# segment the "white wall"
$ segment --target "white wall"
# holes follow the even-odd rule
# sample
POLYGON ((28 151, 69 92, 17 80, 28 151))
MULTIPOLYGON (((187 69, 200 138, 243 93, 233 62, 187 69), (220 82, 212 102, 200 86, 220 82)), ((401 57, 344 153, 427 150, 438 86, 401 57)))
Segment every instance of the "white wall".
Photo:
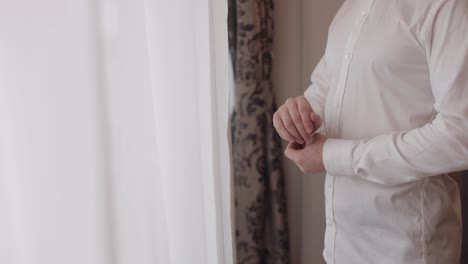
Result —
MULTIPOLYGON (((291 0, 289 1, 277 1, 275 11, 274 83, 278 105, 282 104, 287 98, 302 94, 310 83, 310 75, 325 49, 328 26, 343 0, 291 0)), ((286 170, 289 214, 289 223, 291 234, 291 244, 292 264, 307 263, 324 263, 322 256, 323 244, 323 238, 325 226, 324 216, 323 175, 304 175, 290 162, 285 158, 284 162, 286 170)))

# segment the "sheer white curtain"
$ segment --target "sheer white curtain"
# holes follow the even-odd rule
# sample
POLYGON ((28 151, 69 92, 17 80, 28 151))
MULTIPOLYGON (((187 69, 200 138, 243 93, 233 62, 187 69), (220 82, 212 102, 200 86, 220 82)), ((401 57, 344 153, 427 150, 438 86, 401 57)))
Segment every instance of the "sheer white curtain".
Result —
POLYGON ((15 1, 0 1, 0 235, 0 263, 17 264, 115 264, 144 264, 148 263, 181 264, 207 264, 232 263, 231 204, 230 173, 228 143, 228 88, 230 81, 226 25, 226 1, 202 0, 163 1, 159 0, 41 0, 19 0, 15 1))

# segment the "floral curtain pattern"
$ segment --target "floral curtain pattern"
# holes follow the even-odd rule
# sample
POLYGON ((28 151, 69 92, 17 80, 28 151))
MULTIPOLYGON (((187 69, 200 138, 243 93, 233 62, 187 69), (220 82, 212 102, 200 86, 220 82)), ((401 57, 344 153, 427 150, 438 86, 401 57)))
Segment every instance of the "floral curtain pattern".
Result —
POLYGON ((272 117, 276 109, 275 99, 272 87, 273 0, 228 0, 229 8, 228 22, 229 26, 229 42, 234 74, 234 99, 233 112, 231 117, 232 137, 232 150, 235 204, 235 242, 237 250, 237 263, 244 264, 270 263, 277 264, 289 263, 289 240, 287 222, 285 179, 281 161, 282 153, 281 141, 272 125, 272 117))

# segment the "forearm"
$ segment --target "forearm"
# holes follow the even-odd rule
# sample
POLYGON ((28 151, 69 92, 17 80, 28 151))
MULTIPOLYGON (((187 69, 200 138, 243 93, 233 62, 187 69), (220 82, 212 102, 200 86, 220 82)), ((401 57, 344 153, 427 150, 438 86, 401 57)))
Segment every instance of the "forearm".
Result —
POLYGON ((392 185, 412 181, 431 176, 461 170, 468 169, 468 120, 455 117, 443 117, 439 115, 433 122, 422 127, 405 132, 397 132, 363 140, 350 140, 330 139, 324 144, 323 156, 325 168, 331 175, 351 177, 358 176, 373 182, 392 185))

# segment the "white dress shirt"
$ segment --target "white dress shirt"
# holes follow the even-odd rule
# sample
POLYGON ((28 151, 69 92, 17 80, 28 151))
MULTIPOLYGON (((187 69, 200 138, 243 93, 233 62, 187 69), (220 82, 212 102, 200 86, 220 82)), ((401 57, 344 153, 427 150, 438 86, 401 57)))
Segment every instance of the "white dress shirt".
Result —
POLYGON ((419 263, 458 264, 461 245, 461 220, 459 190, 455 182, 446 175, 450 172, 468 169, 468 0, 347 0, 343 5, 330 26, 326 52, 311 76, 312 84, 304 93, 314 110, 322 116, 324 124, 319 131, 326 133, 329 138, 324 145, 323 158, 327 173, 325 182, 326 222, 324 257, 329 264, 384 264, 388 263, 403 264, 419 263))

